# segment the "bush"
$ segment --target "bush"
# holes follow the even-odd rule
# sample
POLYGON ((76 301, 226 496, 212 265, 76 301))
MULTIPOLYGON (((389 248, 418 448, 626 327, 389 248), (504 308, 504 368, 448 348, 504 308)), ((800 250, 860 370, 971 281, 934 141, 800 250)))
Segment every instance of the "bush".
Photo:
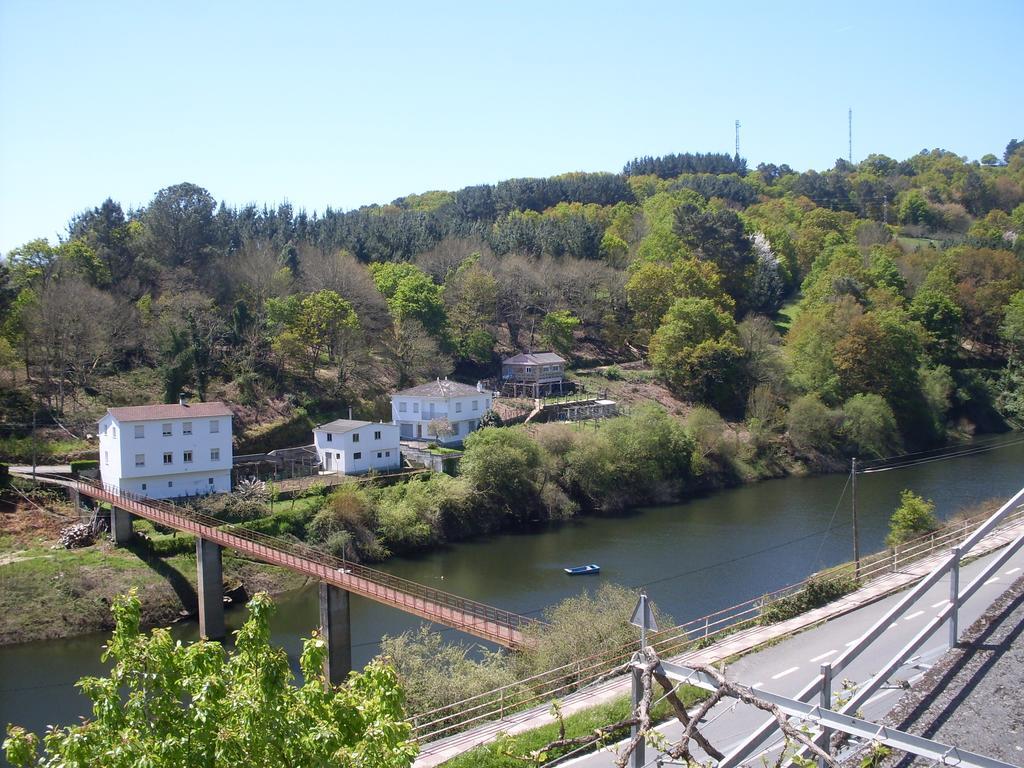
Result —
POLYGON ((807 394, 793 402, 786 417, 787 430, 792 444, 798 451, 805 452, 818 451, 823 452, 828 451, 832 444, 832 433, 833 421, 829 410, 816 394, 807 394))
POLYGON ((921 535, 939 529, 939 523, 934 514, 935 504, 930 500, 926 500, 909 490, 903 490, 900 495, 901 501, 900 505, 894 512, 890 519, 890 531, 886 539, 886 544, 892 547, 921 535))
POLYGON ((891 407, 881 396, 874 394, 856 394, 843 405, 843 418, 841 430, 855 452, 861 455, 873 455, 879 459, 898 451, 902 445, 896 419, 891 407))
POLYGON ((78 476, 83 471, 98 469, 100 465, 98 460, 78 460, 70 462, 70 466, 71 472, 74 476, 78 476))
POLYGON ((833 577, 811 577, 801 590, 789 596, 762 605, 758 622, 763 625, 771 624, 792 618, 815 608, 825 605, 858 588, 858 582, 851 576, 835 576, 833 577))
POLYGON ((684 423, 687 432, 694 444, 692 459, 692 469, 695 475, 705 474, 714 465, 720 468, 729 465, 736 453, 735 441, 726 440, 727 424, 717 411, 708 406, 696 406, 687 416, 684 423))

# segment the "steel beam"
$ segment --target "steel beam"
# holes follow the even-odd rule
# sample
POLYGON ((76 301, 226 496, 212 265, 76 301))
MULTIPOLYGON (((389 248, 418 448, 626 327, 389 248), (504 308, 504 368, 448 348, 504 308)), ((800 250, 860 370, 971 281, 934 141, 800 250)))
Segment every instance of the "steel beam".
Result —
MULTIPOLYGON (((820 727, 840 731, 869 741, 876 742, 937 762, 941 765, 956 765, 965 768, 1014 768, 1011 764, 899 730, 882 726, 855 716, 760 689, 750 690, 753 695, 775 705, 786 715, 816 724, 820 727)), ((662 662, 662 672, 672 679, 701 687, 717 689, 717 681, 705 673, 679 665, 662 662)))
POLYGON ((224 600, 222 560, 222 546, 198 536, 196 542, 197 582, 200 636, 208 640, 219 640, 225 637, 224 600))
POLYGON ((956 546, 953 550, 954 557, 950 569, 949 602, 953 604, 953 609, 949 619, 948 632, 948 648, 952 649, 957 645, 959 630, 958 624, 959 612, 959 608, 962 602, 959 596, 959 568, 961 556, 961 550, 956 546))
POLYGON ((352 668, 350 598, 349 592, 326 582, 321 581, 319 588, 320 631, 327 647, 327 653, 324 664, 325 680, 332 686, 343 684, 352 668))

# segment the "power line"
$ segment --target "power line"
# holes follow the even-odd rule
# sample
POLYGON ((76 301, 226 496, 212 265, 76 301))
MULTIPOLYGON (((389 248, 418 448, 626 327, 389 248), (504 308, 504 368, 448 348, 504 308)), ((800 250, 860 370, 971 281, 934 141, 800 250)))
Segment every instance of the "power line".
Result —
POLYGON ((924 456, 902 460, 896 460, 891 463, 859 470, 857 474, 870 474, 914 467, 936 462, 978 455, 1005 448, 1018 446, 1024 444, 1024 437, 1016 440, 997 444, 961 449, 933 456, 924 456))

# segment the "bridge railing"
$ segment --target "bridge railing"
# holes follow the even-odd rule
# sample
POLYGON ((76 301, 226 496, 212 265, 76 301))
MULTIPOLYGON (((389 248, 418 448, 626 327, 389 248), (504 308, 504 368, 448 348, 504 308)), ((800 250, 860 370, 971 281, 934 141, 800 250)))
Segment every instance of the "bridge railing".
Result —
POLYGON ((430 618, 430 613, 448 624, 458 623, 461 617, 475 619, 471 622, 461 621, 461 627, 481 629, 481 624, 495 625, 485 630, 497 639, 511 640, 512 634, 538 622, 531 618, 466 598, 332 555, 309 545, 245 528, 243 524, 230 524, 209 515, 165 501, 153 499, 100 482, 80 479, 74 482, 85 492, 103 492, 113 504, 122 503, 129 510, 172 527, 186 530, 213 541, 253 554, 276 564, 289 566, 383 601, 408 608, 419 615, 430 618), (435 608, 450 609, 443 618, 437 613, 435 608))
MULTIPOLYGON (((601 683, 629 661, 636 648, 635 643, 630 643, 537 674, 531 677, 411 716, 414 736, 422 743, 452 736, 477 724, 502 719, 507 715, 601 683)), ((761 618, 766 609, 782 600, 794 597, 804 590, 811 579, 853 577, 856 571, 854 563, 847 563, 818 573, 804 581, 649 635, 649 642, 662 658, 698 651, 726 634, 739 640, 744 633, 756 631, 761 626, 761 618)), ((938 531, 920 536, 897 547, 862 559, 859 583, 865 584, 938 552, 945 553, 974 536, 992 518, 988 512, 967 519, 950 523, 938 531)), ((1024 521, 1024 509, 1016 508, 1003 513, 997 524, 1003 527, 1024 521)))

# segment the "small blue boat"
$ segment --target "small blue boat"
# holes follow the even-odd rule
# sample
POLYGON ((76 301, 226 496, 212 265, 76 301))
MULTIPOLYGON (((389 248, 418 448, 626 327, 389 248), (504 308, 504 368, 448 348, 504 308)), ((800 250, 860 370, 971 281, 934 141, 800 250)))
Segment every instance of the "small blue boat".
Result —
POLYGON ((596 574, 600 572, 600 566, 592 563, 592 564, 585 565, 569 568, 564 568, 565 572, 570 575, 575 575, 596 574))

